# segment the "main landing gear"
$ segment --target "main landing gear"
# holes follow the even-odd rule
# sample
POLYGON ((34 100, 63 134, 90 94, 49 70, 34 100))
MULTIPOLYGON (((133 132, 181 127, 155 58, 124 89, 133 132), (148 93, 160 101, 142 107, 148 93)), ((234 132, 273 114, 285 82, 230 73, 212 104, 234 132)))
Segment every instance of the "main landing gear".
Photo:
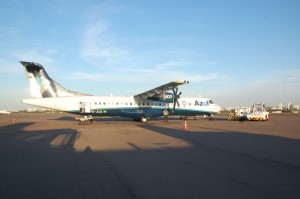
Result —
POLYGON ((145 123, 148 121, 148 118, 143 116, 140 118, 140 122, 145 123))
POLYGON ((196 120, 198 118, 195 116, 181 115, 180 116, 180 120, 185 119, 183 120, 192 119, 196 120))
POLYGON ((139 118, 134 118, 133 120, 137 122, 146 123, 149 119, 149 117, 142 116, 139 118))

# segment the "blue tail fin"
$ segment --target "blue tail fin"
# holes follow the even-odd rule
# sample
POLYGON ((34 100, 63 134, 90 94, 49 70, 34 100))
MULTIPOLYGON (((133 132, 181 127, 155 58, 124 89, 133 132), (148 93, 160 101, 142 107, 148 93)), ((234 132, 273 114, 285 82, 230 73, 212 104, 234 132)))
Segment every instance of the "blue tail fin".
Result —
POLYGON ((77 96, 86 96, 87 94, 80 93, 68 90, 63 87, 49 77, 42 65, 37 63, 31 62, 27 62, 21 61, 21 64, 24 66, 26 75, 29 82, 31 93, 34 98, 41 98, 56 97, 77 96))

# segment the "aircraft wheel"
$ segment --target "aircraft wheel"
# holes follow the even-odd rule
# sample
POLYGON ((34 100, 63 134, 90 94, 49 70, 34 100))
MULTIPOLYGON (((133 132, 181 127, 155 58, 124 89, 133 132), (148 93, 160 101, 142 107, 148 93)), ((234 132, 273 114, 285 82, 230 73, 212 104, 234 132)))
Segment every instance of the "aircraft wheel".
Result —
POLYGON ((140 118, 140 120, 142 123, 146 123, 147 122, 147 118, 143 116, 140 118))
POLYGON ((210 114, 212 115, 209 115, 209 120, 212 121, 213 121, 214 114, 210 114))

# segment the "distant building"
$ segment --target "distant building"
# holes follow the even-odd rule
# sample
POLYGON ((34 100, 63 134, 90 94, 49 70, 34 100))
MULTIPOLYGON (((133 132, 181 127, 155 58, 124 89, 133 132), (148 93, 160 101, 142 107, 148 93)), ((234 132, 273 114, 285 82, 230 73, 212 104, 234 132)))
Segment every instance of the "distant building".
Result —
POLYGON ((293 106, 293 104, 292 103, 288 103, 288 110, 292 110, 293 106))
POLYGON ((278 107, 279 110, 283 110, 283 104, 281 102, 278 107))

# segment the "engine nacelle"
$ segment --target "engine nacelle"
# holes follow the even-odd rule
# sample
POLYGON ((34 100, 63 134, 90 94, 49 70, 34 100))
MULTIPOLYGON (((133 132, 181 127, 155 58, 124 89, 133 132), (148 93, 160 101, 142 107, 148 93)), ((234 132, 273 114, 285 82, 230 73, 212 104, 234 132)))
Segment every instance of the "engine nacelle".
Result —
POLYGON ((174 95, 172 93, 164 92, 162 94, 153 96, 154 97, 149 97, 148 99, 153 101, 164 102, 170 103, 174 102, 174 95))

